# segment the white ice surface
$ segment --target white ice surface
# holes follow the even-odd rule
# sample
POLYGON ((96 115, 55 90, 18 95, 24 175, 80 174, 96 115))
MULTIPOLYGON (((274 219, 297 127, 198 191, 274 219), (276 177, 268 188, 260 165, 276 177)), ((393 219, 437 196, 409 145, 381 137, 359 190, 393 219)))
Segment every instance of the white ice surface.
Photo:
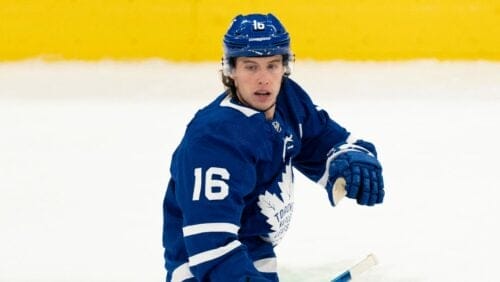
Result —
MULTIPOLYGON (((185 126, 196 110, 210 101, 222 90, 217 63, 175 64, 159 61, 127 63, 102 62, 98 63, 48 63, 29 61, 0 64, 0 281, 164 281, 164 273, 161 240, 163 196, 169 175, 168 168, 171 154, 182 136, 185 126)), ((358 206, 347 198, 336 208, 330 207, 324 190, 297 173, 294 215, 289 232, 277 249, 281 281, 327 281, 373 251, 381 262, 356 281, 500 281, 497 256, 500 252, 500 149, 500 63, 415 61, 411 62, 363 63, 332 62, 328 63, 297 62, 292 77, 303 85, 317 103, 357 136, 371 140, 377 144, 384 171, 387 197, 384 204, 373 208, 358 206)))

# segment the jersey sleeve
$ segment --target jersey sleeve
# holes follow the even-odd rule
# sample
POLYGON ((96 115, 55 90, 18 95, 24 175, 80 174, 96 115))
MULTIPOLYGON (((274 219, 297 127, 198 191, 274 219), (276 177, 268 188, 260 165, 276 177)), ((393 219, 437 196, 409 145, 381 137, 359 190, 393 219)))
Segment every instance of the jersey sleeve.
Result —
POLYGON ((246 248, 238 239, 238 232, 240 228, 240 221, 244 206, 244 198, 254 188, 256 181, 255 162, 256 148, 249 145, 252 141, 240 135, 245 133, 238 129, 222 125, 217 125, 209 130, 204 129, 204 134, 195 133, 185 139, 175 156, 177 166, 172 169, 176 193, 175 198, 183 214, 183 239, 189 258, 189 268, 193 275, 200 281, 245 281, 246 277, 253 277, 263 279, 253 264, 247 253, 246 248))
POLYGON ((296 83, 290 81, 288 88, 289 93, 294 93, 290 99, 294 99, 290 103, 294 105, 295 111, 300 128, 301 140, 302 144, 300 153, 294 159, 294 167, 300 171, 310 179, 317 182, 325 172, 328 154, 332 148, 336 145, 346 141, 350 134, 347 130, 331 118, 325 110, 315 105, 305 91, 300 88, 296 83))

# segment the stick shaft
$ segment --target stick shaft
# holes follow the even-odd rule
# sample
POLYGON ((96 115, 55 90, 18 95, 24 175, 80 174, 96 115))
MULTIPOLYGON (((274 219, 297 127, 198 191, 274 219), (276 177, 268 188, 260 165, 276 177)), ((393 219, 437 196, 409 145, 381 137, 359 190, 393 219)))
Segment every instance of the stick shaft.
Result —
POLYGON ((347 193, 345 189, 346 183, 345 179, 342 177, 340 177, 335 180, 332 190, 333 189, 332 193, 334 205, 337 206, 340 201, 344 198, 347 193))
POLYGON ((369 269, 377 264, 378 262, 374 254, 369 254, 368 256, 349 269, 338 276, 332 280, 330 281, 333 282, 346 282, 357 277, 369 269))
POLYGON ((367 257, 351 268, 350 271, 352 277, 357 277, 361 274, 377 264, 378 263, 376 258, 373 254, 369 254, 367 257))

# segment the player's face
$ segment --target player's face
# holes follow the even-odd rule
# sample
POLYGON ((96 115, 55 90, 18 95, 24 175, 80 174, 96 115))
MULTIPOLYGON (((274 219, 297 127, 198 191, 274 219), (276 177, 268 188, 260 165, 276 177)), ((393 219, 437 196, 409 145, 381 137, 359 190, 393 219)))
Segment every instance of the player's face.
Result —
POLYGON ((237 91, 237 95, 241 102, 251 107, 260 111, 264 111, 267 119, 271 119, 274 115, 276 101, 280 88, 285 69, 283 65, 283 57, 279 55, 267 57, 239 57, 236 59, 235 66, 232 72, 231 76, 234 81, 237 91))

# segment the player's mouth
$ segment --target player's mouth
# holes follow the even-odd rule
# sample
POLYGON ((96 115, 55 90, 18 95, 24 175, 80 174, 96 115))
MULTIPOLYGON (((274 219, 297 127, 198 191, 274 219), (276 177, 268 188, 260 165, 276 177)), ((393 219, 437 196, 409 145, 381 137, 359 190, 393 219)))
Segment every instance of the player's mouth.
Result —
POLYGON ((268 91, 261 90, 263 91, 258 91, 254 92, 255 95, 260 96, 269 96, 272 94, 268 91))

